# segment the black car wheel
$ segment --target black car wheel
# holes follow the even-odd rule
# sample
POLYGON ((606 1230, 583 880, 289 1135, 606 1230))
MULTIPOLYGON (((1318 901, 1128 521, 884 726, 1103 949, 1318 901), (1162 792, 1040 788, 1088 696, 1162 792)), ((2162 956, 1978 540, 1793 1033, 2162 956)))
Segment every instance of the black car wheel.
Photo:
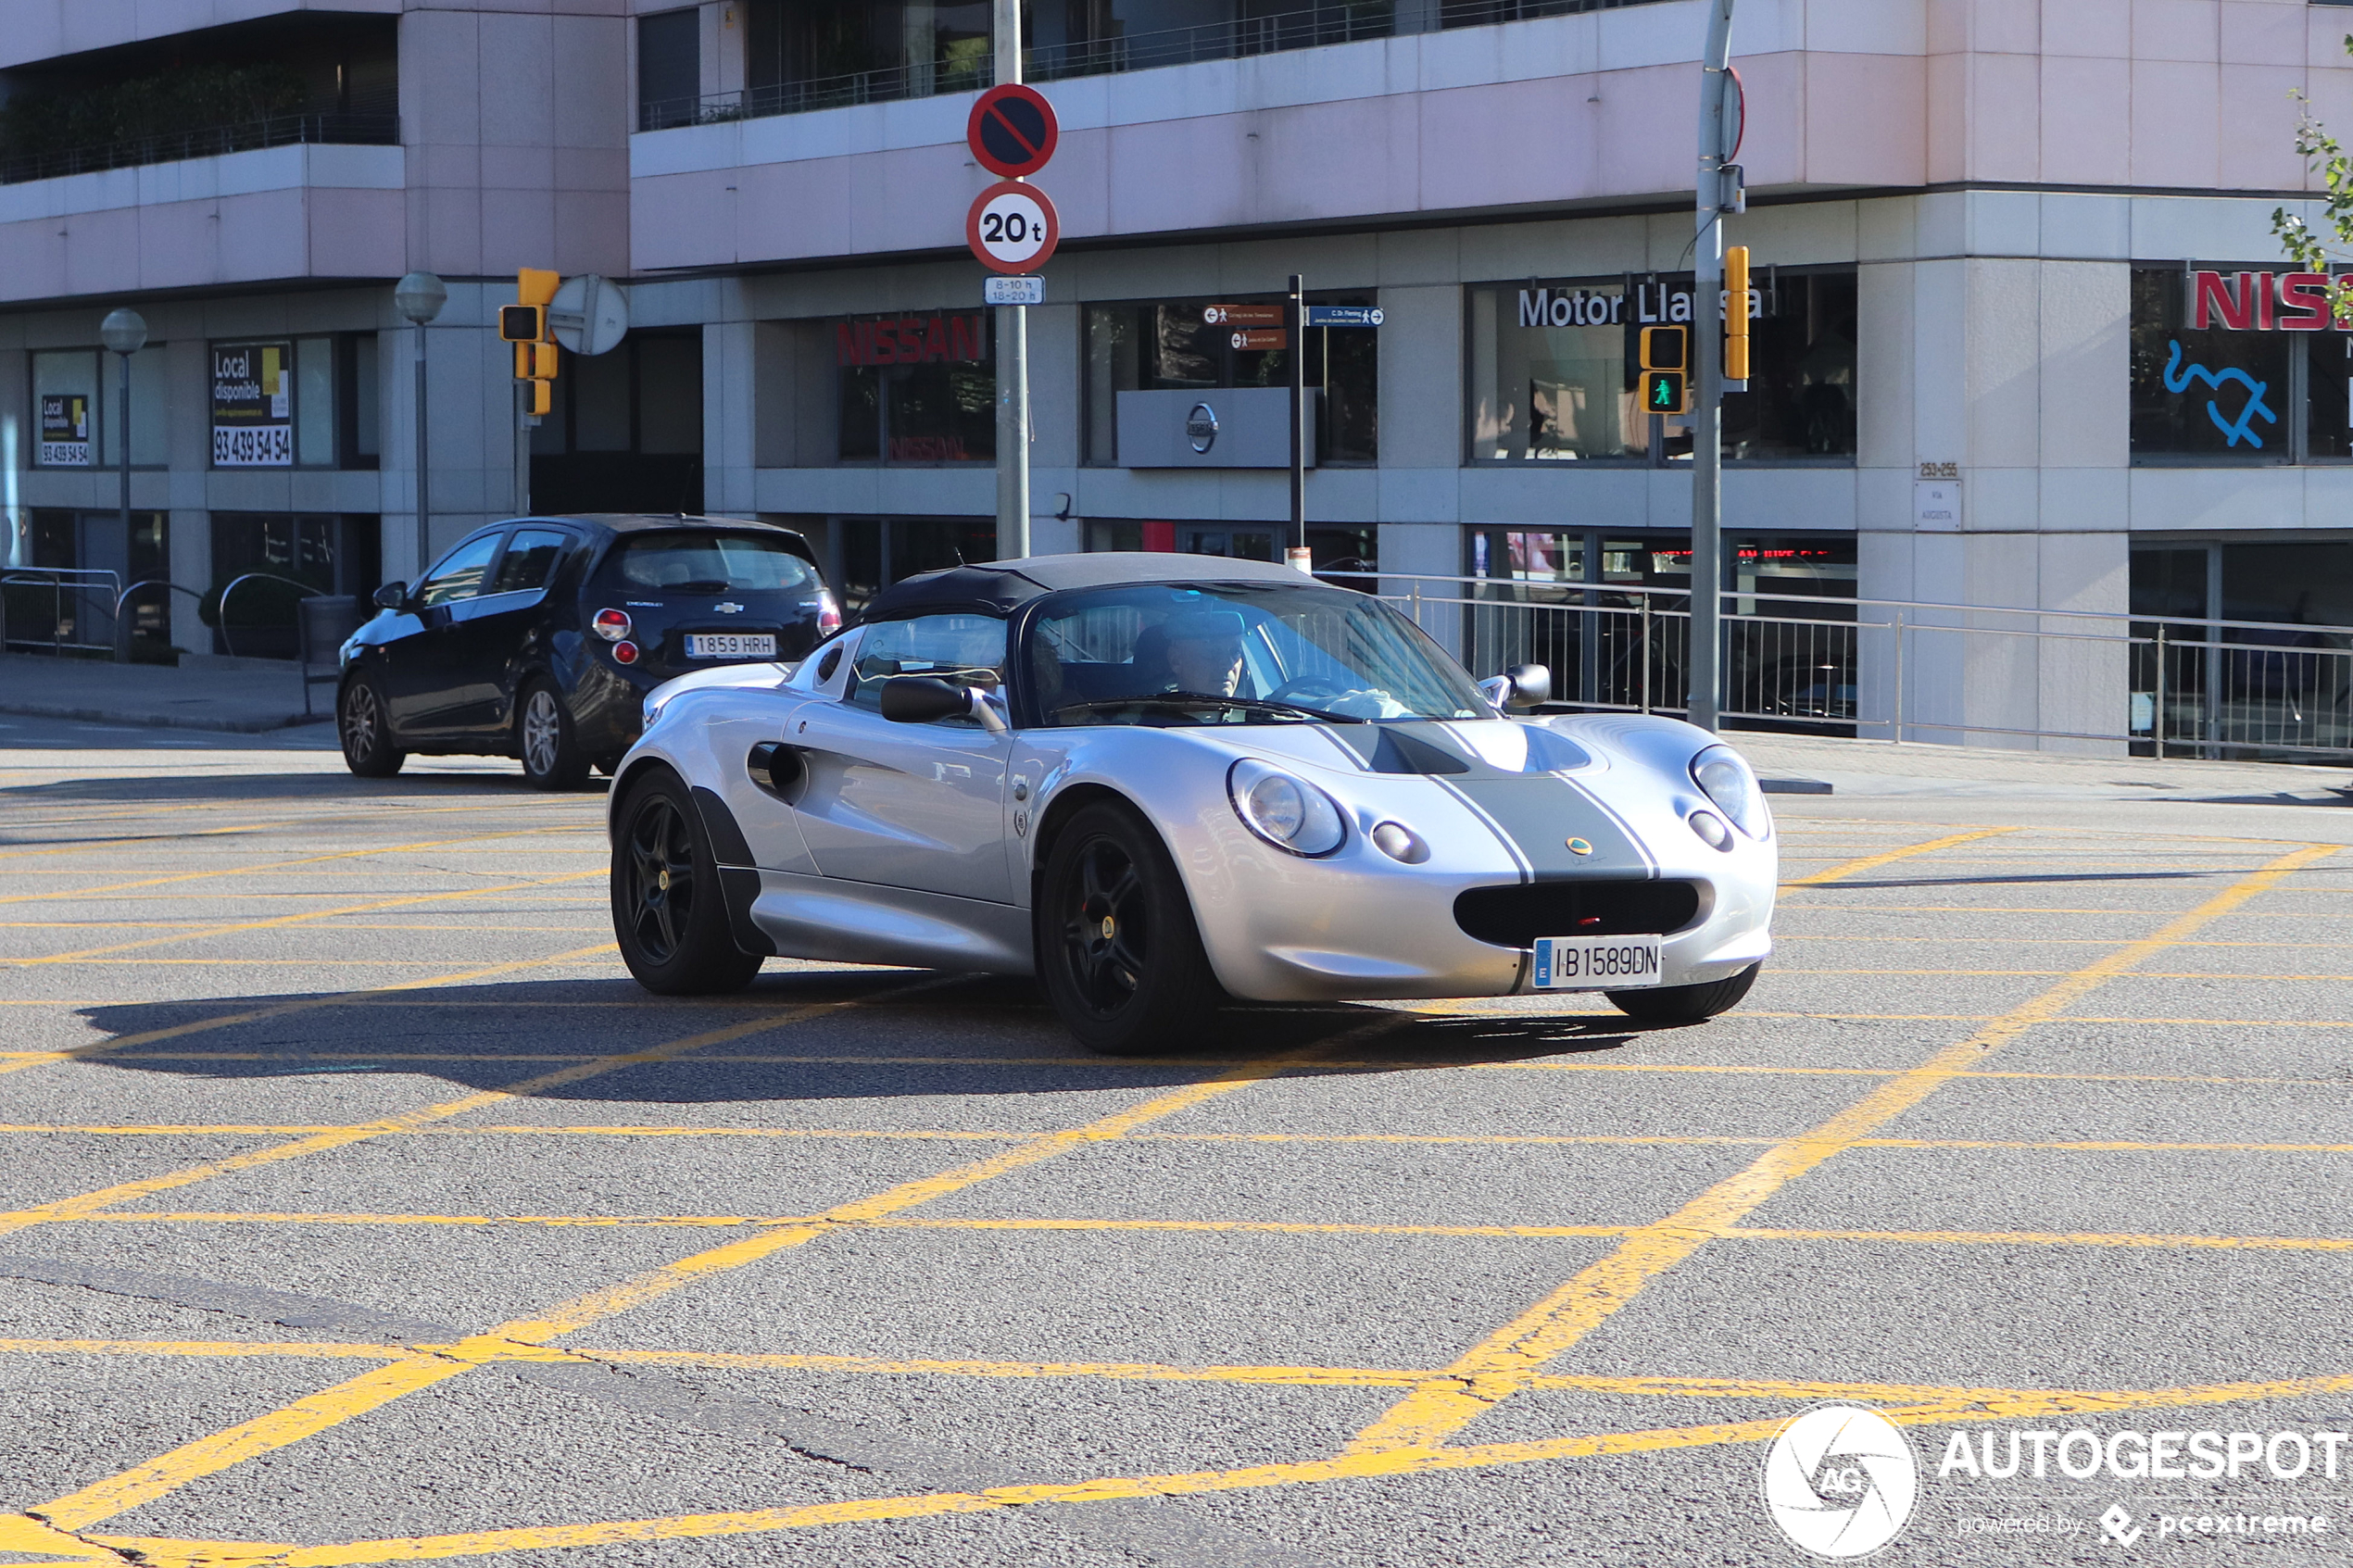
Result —
POLYGON ((351 774, 367 778, 385 778, 398 773, 407 756, 394 746, 386 709, 376 688, 365 675, 347 680, 338 696, 337 724, 342 751, 351 774))
POLYGON ((541 789, 564 790, 579 787, 587 775, 589 764, 575 742, 572 719, 554 685, 542 678, 526 684, 517 712, 517 748, 528 783, 541 789))
POLYGON ((1738 1004, 1751 990, 1761 970, 1761 961, 1720 981, 1689 985, 1606 992, 1607 999, 1620 1010, 1639 1022, 1667 1024, 1697 1022, 1722 1013, 1738 1004))
POLYGON ((1197 1047, 1224 996, 1202 948, 1182 879, 1157 834, 1132 810, 1108 802, 1083 808, 1056 838, 1048 856, 1035 922, 1038 971, 1050 999, 1066 1026, 1088 1047, 1105 1054, 1136 1055, 1197 1047))
POLYGON ((684 784, 668 769, 656 769, 634 784, 617 817, 610 881, 614 930, 625 964, 642 986, 661 995, 731 993, 748 985, 761 967, 761 957, 742 952, 734 941, 711 846, 684 784))

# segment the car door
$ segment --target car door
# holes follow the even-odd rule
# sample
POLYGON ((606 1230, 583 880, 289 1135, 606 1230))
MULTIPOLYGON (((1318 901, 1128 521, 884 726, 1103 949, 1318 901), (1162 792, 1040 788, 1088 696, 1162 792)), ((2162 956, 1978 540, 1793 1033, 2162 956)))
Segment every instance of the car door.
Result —
POLYGON ((542 633, 547 584, 566 551, 577 541, 570 531, 547 525, 527 524, 514 529, 492 568, 482 593, 453 604, 448 659, 457 689, 450 720, 453 728, 477 734, 497 734, 510 722, 520 673, 536 635, 542 633))
POLYGON ((480 595, 507 532, 495 530, 464 541, 427 572, 417 587, 408 608, 420 621, 416 633, 386 644, 383 678, 394 729, 404 737, 445 737, 454 732, 464 698, 464 671, 459 658, 459 607, 480 595))
POLYGON ((808 776, 797 804, 803 838, 823 876, 1010 904, 1014 901, 1006 837, 1005 792, 1011 737, 965 718, 926 724, 888 721, 879 709, 881 687, 895 676, 930 674, 1000 691, 1005 665, 1006 625, 993 617, 955 613, 866 626, 839 698, 810 702, 792 721, 785 741, 803 754, 808 776))

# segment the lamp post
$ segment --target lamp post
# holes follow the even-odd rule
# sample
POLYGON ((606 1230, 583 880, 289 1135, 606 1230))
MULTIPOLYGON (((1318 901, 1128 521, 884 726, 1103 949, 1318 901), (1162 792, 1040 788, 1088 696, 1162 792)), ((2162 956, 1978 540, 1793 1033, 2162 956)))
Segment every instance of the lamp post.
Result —
MULTIPOLYGON (((124 559, 127 564, 132 543, 131 520, 131 413, 130 360, 147 342, 148 328, 142 315, 127 307, 118 307, 106 316, 99 331, 106 348, 119 357, 118 446, 120 475, 120 504, 124 559)), ((118 662, 128 658, 128 641, 120 623, 120 605, 117 603, 114 633, 115 650, 118 662)))
POLYGON ((428 468, 426 326, 439 316, 448 297, 445 282, 433 272, 420 270, 405 275, 395 287, 396 308, 417 328, 414 365, 415 503, 415 571, 411 582, 422 581, 431 563, 427 484, 428 468))

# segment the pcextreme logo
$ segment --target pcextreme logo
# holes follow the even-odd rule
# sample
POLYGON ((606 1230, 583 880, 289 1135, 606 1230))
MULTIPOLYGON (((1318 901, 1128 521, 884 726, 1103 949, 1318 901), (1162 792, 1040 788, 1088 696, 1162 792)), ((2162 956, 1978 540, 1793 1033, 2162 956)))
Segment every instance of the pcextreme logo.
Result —
POLYGON ((1919 1492, 1919 1465, 1913 1449, 1896 1427, 1873 1410, 1830 1403, 1806 1411, 1783 1425, 1766 1450, 1761 1489, 1767 1513, 1792 1543, 1816 1557, 1837 1560, 1862 1558, 1877 1551, 1897 1537, 1912 1514, 1919 1492))

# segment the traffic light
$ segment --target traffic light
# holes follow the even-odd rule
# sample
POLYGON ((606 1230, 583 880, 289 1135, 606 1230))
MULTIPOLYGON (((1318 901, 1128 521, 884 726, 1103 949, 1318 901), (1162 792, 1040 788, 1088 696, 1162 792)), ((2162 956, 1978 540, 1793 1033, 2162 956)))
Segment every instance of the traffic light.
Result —
POLYGON ((515 345, 515 378, 530 383, 530 403, 527 411, 532 417, 546 417, 552 408, 552 383, 560 369, 557 345, 548 339, 547 310, 560 282, 560 275, 551 270, 522 269, 518 272, 518 303, 499 308, 500 337, 515 345))
POLYGON ((1678 416, 1690 413, 1689 360, 1690 332, 1686 326, 1643 327, 1640 337, 1641 391, 1644 411, 1650 414, 1678 416))
POLYGON ((1727 249, 1725 259, 1726 302, 1726 333, 1724 354, 1724 372, 1727 382, 1744 383, 1749 379, 1751 367, 1750 299, 1750 252, 1747 246, 1733 246, 1727 249))
POLYGON ((1680 371, 1646 370, 1642 373, 1641 383, 1645 411, 1651 414, 1678 416, 1689 413, 1691 409, 1687 373, 1680 371))

